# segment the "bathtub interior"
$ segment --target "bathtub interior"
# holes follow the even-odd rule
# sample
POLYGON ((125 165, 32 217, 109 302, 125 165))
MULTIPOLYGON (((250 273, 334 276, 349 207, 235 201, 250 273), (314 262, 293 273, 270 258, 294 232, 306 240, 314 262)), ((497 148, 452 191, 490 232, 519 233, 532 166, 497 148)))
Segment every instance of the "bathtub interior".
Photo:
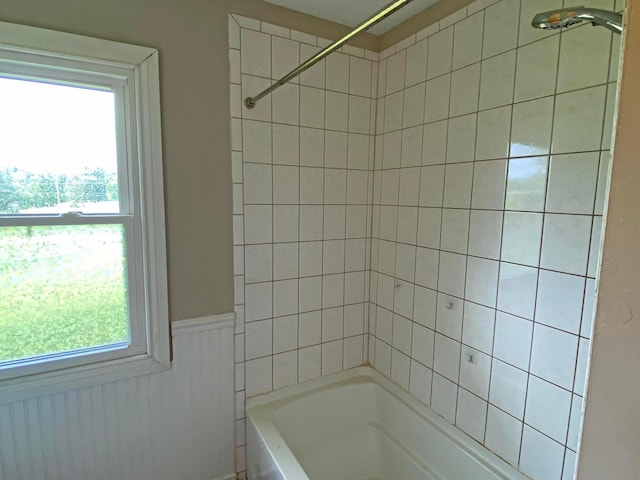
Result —
MULTIPOLYGON (((356 370, 350 378, 339 380, 344 374, 337 374, 338 382, 247 410, 256 438, 260 438, 270 453, 277 467, 270 470, 280 470, 284 476, 252 475, 251 480, 306 478, 313 480, 329 479, 338 480, 382 480, 393 479, 420 480, 438 480, 457 479, 492 480, 508 478, 519 479, 524 478, 514 469, 450 426, 428 408, 414 402, 412 398, 365 366, 356 370), (303 470, 305 477, 294 476, 288 473, 293 462, 303 470)), ((264 464, 260 470, 267 472, 264 464)))

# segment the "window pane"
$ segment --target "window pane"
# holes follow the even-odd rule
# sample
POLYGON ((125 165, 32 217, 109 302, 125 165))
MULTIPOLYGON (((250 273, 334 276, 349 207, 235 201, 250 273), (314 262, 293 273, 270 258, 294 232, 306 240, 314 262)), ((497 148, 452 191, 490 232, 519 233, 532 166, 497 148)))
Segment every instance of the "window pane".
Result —
POLYGON ((120 213, 118 189, 114 92, 12 79, 0 78, 0 199, 0 214, 52 214, 79 211, 86 213, 120 213))
POLYGON ((122 225, 84 225, 78 226, 10 227, 0 229, 0 362, 63 352, 124 342, 128 342, 129 336, 124 243, 124 229, 122 225))

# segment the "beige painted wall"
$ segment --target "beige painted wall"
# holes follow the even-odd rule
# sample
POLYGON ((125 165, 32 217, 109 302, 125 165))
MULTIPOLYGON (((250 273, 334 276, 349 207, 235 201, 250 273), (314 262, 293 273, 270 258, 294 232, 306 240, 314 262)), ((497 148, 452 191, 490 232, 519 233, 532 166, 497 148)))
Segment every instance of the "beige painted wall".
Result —
POLYGON ((172 320, 189 318, 233 311, 232 215, 229 109, 229 90, 227 22, 228 0, 4 0, 0 9, 0 20, 54 29, 158 48, 160 55, 163 134, 168 243, 170 311, 172 320))
POLYGON ((618 123, 612 164, 613 168, 607 217, 591 368, 586 404, 584 432, 578 474, 579 480, 624 479, 638 478, 640 470, 640 192, 640 82, 640 3, 635 1, 627 1, 627 27, 624 45, 624 62, 619 95, 618 123))

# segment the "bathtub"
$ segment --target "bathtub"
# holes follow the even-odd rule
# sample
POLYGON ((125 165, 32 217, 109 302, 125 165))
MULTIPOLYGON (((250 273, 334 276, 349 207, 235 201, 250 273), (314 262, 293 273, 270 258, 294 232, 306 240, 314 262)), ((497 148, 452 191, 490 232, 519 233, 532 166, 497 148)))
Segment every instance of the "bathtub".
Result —
POLYGON ((247 403, 247 472, 249 480, 468 480, 527 479, 522 474, 372 369, 367 367, 360 367, 250 399, 247 403))

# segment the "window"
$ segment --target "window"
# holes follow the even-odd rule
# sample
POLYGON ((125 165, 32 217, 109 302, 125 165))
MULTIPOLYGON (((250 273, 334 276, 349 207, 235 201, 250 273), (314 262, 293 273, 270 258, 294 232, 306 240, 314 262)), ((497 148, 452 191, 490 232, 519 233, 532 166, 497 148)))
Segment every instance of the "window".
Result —
POLYGON ((163 192, 157 50, 0 22, 0 225, 0 394, 15 396, 51 384, 77 385, 145 373, 169 366, 169 349, 163 192))

